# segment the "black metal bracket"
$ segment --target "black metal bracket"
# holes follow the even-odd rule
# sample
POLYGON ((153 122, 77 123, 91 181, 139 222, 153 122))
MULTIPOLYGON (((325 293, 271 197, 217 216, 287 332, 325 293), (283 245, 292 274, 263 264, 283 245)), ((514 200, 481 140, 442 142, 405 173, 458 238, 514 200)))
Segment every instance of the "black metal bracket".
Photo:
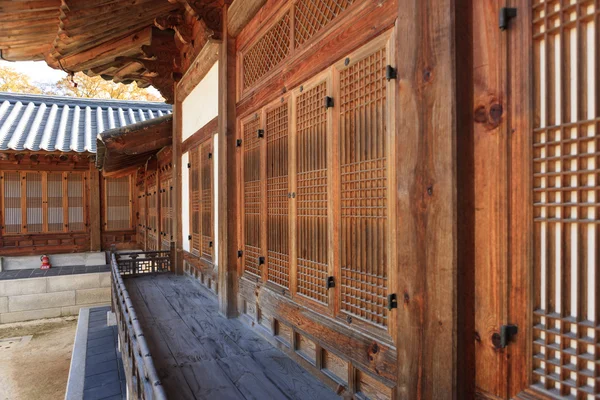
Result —
POLYGON ((264 129, 258 129, 257 132, 257 137, 259 138, 263 138, 264 136, 264 129))
POLYGON ((187 165, 188 169, 191 168, 191 163, 188 163, 187 165))
POLYGON ((212 159, 213 153, 211 152, 209 153, 208 154, 208 158, 211 159, 212 159))
POLYGON ((334 276, 330 276, 327 278, 326 287, 327 289, 334 288, 335 286, 335 280, 334 276))
POLYGON ((386 68, 386 79, 389 81, 393 79, 397 79, 397 69, 391 66, 392 65, 387 65, 386 68))
POLYGON ((242 250, 238 250, 237 253, 237 257, 240 258, 243 256, 243 252, 242 250))
POLYGON ((325 98, 325 108, 327 109, 333 107, 334 107, 334 101, 333 97, 327 96, 325 98))
POLYGON ((514 8, 504 7, 500 9, 499 16, 499 28, 503 31, 507 29, 509 24, 509 21, 517 16, 517 8, 514 8))
POLYGON ((501 326, 500 333, 500 348, 505 348, 512 339, 518 332, 518 328, 516 325, 508 324, 510 325, 505 325, 501 326))
POLYGON ((236 142, 236 147, 241 147, 242 143, 242 139, 237 139, 236 142))
POLYGON ((213 246, 213 241, 210 241, 209 244, 209 248, 212 248, 213 246))
POLYGON ((192 240, 192 235, 188 235, 188 240, 192 240))
POLYGON ((387 306, 388 310, 391 310, 398 307, 397 295, 395 293, 393 294, 388 295, 388 304, 387 306))
POLYGON ((261 265, 265 264, 265 258, 264 256, 260 256, 258 259, 258 264, 261 265))

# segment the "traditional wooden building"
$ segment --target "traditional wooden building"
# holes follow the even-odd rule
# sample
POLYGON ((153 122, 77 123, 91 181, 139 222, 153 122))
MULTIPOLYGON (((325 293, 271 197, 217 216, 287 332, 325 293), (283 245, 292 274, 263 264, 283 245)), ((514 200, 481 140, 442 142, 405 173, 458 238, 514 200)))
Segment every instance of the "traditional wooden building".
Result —
POLYGON ((0 93, 0 224, 2 231, 0 242, 0 256, 55 254, 95 251, 110 248, 113 244, 120 248, 137 248, 136 229, 138 202, 133 194, 135 175, 130 172, 119 176, 101 176, 95 166, 96 154, 96 136, 105 131, 134 125, 142 121, 153 121, 163 116, 170 119, 171 107, 166 104, 0 93))
MULTIPOLYGON (((157 87, 173 106, 171 149, 140 158, 130 195, 144 203, 137 231, 138 248, 159 250, 171 239, 170 276, 122 279, 120 275, 164 271, 149 256, 137 261, 114 259, 114 309, 118 314, 132 390, 143 398, 202 396, 211 384, 256 398, 258 389, 239 377, 250 376, 267 387, 287 361, 266 362, 256 343, 221 316, 241 321, 282 350, 340 396, 377 399, 564 398, 587 399, 600 397, 599 195, 599 85, 598 70, 600 6, 597 0, 250 0, 22 1, 0 5, 0 55, 7 60, 44 60, 52 67, 157 87), (199 280, 213 295, 196 288, 172 273, 199 280)), ((114 144, 107 144, 103 163, 131 172, 132 165, 119 165, 119 158, 142 143, 125 132, 115 132, 114 144)), ((290 398, 325 398, 308 388, 318 387, 290 373, 279 388, 290 398), (290 382, 304 382, 303 391, 290 382)), ((157 144, 169 134, 165 131, 151 135, 157 144)))

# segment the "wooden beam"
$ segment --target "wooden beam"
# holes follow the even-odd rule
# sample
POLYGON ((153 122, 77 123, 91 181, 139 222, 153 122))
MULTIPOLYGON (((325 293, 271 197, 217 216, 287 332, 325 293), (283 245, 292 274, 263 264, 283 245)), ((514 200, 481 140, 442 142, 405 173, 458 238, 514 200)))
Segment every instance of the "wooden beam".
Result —
POLYGON ((219 52, 222 46, 221 41, 209 39, 188 69, 177 86, 177 99, 182 102, 204 77, 219 59, 219 52))
POLYGON ((457 339, 456 312, 457 257, 456 226, 456 138, 457 134, 455 56, 455 0, 398 0, 397 61, 398 65, 397 108, 397 206, 399 223, 397 229, 399 285, 397 289, 399 301, 397 339, 399 367, 398 372, 398 399, 419 399, 457 398, 456 372, 456 347, 457 339))
POLYGON ((235 39, 228 35, 227 24, 228 6, 223 7, 223 39, 219 53, 219 70, 218 119, 219 123, 218 146, 219 155, 218 162, 218 192, 219 196, 217 200, 219 225, 218 232, 219 253, 217 263, 218 267, 219 309, 222 314, 228 317, 236 316, 238 311, 236 306, 238 278, 237 235, 237 187, 238 182, 236 144, 236 56, 235 39))
POLYGON ((266 2, 266 0, 234 0, 229 8, 227 22, 229 35, 235 38, 252 19, 260 9, 266 2))
POLYGON ((101 200, 100 187, 101 183, 100 176, 100 172, 95 167, 94 163, 92 162, 89 169, 89 221, 90 225, 89 229, 90 235, 90 251, 101 251, 101 220, 100 216, 101 200))
MULTIPOLYGON (((171 192, 172 196, 173 211, 173 241, 175 242, 174 251, 172 255, 172 263, 171 268, 173 273, 183 274, 183 255, 182 207, 182 164, 181 160, 182 156, 182 101, 175 101, 173 112, 173 122, 172 167, 172 183, 174 188, 171 192)), ((175 94, 177 94, 177 88, 174 83, 175 94)))
POLYGON ((186 153, 192 148, 206 140, 216 132, 218 132, 219 126, 218 117, 216 117, 207 123, 201 128, 183 142, 182 149, 182 154, 186 153))

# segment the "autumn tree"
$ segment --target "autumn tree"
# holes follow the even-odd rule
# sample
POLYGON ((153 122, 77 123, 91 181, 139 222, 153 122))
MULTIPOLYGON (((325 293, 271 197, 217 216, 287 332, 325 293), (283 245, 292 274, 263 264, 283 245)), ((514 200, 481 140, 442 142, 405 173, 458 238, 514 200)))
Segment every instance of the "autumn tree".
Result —
POLYGON ((134 100, 163 102, 163 99, 155 95, 146 89, 138 87, 136 82, 128 84, 117 83, 105 80, 99 76, 91 77, 81 73, 77 73, 72 77, 66 77, 58 81, 54 86, 56 90, 57 94, 76 97, 127 100, 134 100))
POLYGON ((38 94, 42 93, 41 89, 31 82, 30 78, 27 75, 20 73, 12 67, 0 66, 0 91, 7 92, 38 94))

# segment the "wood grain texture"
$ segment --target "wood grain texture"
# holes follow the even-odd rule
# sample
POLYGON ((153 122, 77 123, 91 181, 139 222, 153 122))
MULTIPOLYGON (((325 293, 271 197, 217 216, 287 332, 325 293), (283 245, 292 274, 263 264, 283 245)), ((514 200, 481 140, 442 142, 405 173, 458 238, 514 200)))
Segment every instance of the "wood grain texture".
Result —
MULTIPOLYGON (((173 125, 172 160, 172 184, 173 189, 170 194, 172 203, 174 210, 182 210, 183 201, 182 196, 182 115, 182 101, 178 96, 179 87, 175 87, 176 99, 174 110, 173 125)), ((172 257, 173 262, 171 266, 173 272, 179 274, 183 274, 183 241, 188 239, 182 237, 183 233, 182 226, 182 212, 175 212, 172 218, 172 239, 175 243, 175 253, 172 257)))
POLYGON ((266 0, 236 0, 231 3, 228 14, 227 24, 229 35, 235 38, 251 20, 266 2, 266 0))
POLYGON ((452 398, 456 396, 456 284, 457 280, 456 205, 456 105, 454 28, 455 2, 447 0, 399 0, 398 5, 398 26, 397 45, 398 63, 397 164, 398 256, 399 284, 398 337, 398 397, 405 399, 452 398))

